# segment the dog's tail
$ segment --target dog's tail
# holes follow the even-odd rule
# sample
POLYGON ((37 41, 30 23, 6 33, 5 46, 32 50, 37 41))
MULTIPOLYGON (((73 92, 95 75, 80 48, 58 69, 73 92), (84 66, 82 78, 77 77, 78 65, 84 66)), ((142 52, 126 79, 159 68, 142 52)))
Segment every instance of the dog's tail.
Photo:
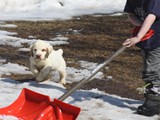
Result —
POLYGON ((59 49, 58 52, 62 55, 63 54, 63 50, 61 49, 59 49))

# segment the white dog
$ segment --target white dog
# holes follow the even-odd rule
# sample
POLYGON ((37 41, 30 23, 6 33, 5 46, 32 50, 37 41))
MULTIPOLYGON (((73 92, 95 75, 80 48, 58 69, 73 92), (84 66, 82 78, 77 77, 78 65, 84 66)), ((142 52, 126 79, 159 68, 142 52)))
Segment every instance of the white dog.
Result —
POLYGON ((51 71, 59 71, 60 75, 60 82, 61 84, 65 84, 66 72, 66 63, 62 56, 63 52, 63 50, 62 49, 56 50, 58 51, 53 50, 53 48, 50 44, 46 42, 41 40, 38 40, 30 46, 30 54, 31 52, 30 61, 30 68, 32 72, 36 77, 36 81, 39 82, 47 80, 48 76, 49 75, 51 71))

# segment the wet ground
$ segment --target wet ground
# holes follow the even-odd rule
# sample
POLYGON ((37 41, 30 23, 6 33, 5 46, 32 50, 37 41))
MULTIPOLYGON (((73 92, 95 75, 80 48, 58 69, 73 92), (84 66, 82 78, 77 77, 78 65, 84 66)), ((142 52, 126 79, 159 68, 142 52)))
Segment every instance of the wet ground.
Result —
MULTIPOLYGON (((19 21, 9 21, 8 23, 17 25, 19 27, 13 28, 0 28, 5 30, 19 33, 18 34, 17 37, 24 38, 28 38, 28 36, 33 36, 37 39, 43 39, 48 40, 51 38, 55 37, 60 34, 64 36, 69 38, 69 43, 71 44, 65 45, 55 46, 54 49, 62 48, 64 51, 64 57, 67 63, 67 66, 78 68, 81 67, 77 63, 77 61, 82 60, 88 61, 90 62, 101 63, 122 46, 122 42, 129 37, 133 26, 129 22, 125 15, 121 16, 110 16, 105 15, 101 16, 86 16, 76 17, 71 20, 61 21, 39 21, 35 22, 19 21)), ((105 69, 101 70, 106 74, 102 80, 96 79, 85 84, 81 89, 89 89, 96 88, 100 90, 110 94, 114 94, 118 95, 122 97, 126 97, 136 99, 143 99, 143 95, 138 94, 135 88, 142 86, 143 82, 141 79, 141 64, 140 49, 135 47, 131 47, 133 48, 129 48, 116 58, 108 65, 109 69, 105 69), (113 78, 112 80, 108 80, 108 76, 112 76, 113 78)), ((7 59, 7 62, 11 62, 16 63, 29 67, 29 52, 19 52, 18 48, 14 48, 10 46, 0 46, 0 57, 7 59)), ((34 76, 24 75, 12 75, 11 78, 24 82, 29 79, 34 80, 34 76)), ((68 89, 78 83, 66 84, 66 89, 68 89)), ((27 45, 24 46, 28 47, 27 45)))

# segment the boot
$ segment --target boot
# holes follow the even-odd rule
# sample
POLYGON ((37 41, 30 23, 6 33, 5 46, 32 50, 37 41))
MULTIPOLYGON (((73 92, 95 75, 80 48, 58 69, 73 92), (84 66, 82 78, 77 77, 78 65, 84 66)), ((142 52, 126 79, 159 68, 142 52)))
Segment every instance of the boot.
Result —
MULTIPOLYGON (((144 96, 146 99, 143 105, 139 106, 137 110, 137 114, 148 116, 152 116, 160 114, 160 94, 154 91, 154 88, 157 92, 157 85, 154 85, 153 84, 149 85, 146 89, 146 94, 145 92, 144 96)), ((159 86, 158 87, 159 89, 159 86)))

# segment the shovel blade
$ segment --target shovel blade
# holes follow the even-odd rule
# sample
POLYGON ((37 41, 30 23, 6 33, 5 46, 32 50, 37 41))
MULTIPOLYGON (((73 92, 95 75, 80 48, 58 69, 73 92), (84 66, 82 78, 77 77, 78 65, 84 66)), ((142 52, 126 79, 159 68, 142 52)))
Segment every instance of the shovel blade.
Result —
POLYGON ((77 117, 80 111, 80 108, 70 105, 56 99, 53 101, 51 100, 49 96, 44 95, 33 91, 25 88, 23 88, 18 98, 10 105, 6 107, 2 108, 0 108, 0 115, 14 116, 22 120, 75 120, 77 117))
POLYGON ((66 103, 61 101, 57 99, 54 99, 54 100, 52 104, 54 107, 56 117, 60 120, 76 120, 76 119, 80 112, 80 108, 66 103))
POLYGON ((50 99, 48 96, 40 94, 25 88, 24 87, 20 94, 18 98, 10 105, 6 107, 0 109, 0 115, 7 115, 14 116, 20 119, 25 120, 32 120, 36 118, 42 111, 43 110, 47 107, 48 107, 51 100, 50 99))

